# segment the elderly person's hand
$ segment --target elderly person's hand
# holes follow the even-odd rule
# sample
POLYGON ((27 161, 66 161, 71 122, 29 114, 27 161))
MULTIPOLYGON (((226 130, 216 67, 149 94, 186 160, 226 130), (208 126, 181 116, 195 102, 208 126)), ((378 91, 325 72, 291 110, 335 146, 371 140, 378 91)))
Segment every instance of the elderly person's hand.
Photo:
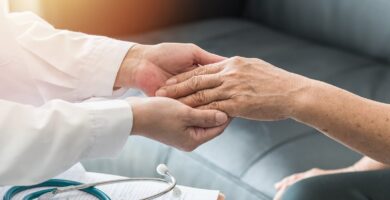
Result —
POLYGON ((163 43, 155 45, 145 45, 137 44, 127 54, 121 66, 117 75, 114 87, 117 88, 135 88, 140 89, 145 92, 148 96, 153 96, 158 88, 164 85, 166 80, 175 75, 192 70, 199 64, 204 65, 215 63, 224 60, 225 58, 208 52, 193 44, 169 43, 163 43))
POLYGON ((158 90, 156 96, 164 96, 178 99, 182 102, 192 107, 198 107, 204 109, 217 109, 225 112, 234 117, 240 117, 258 120, 278 120, 290 117, 295 108, 299 105, 298 101, 302 101, 300 94, 304 89, 310 87, 310 79, 283 70, 261 60, 248 58, 235 57, 223 61, 219 63, 199 67, 192 71, 175 76, 167 81, 167 85, 158 90))

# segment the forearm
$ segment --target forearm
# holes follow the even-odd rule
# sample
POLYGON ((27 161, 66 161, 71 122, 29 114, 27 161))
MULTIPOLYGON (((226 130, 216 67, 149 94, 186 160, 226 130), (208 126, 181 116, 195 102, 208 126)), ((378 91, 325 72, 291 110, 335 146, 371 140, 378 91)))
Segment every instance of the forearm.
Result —
POLYGON ((47 103, 43 106, 39 107, 0 100, 0 126, 1 130, 0 137, 0 185, 22 185, 35 184, 48 179, 64 171, 81 160, 94 158, 111 157, 119 153, 126 141, 132 127, 133 117, 129 104, 125 101, 121 100, 117 100, 93 102, 87 102, 75 104, 59 100, 54 100, 47 103))
POLYGON ((301 91, 301 95, 297 95, 297 104, 293 107, 295 108, 292 117, 296 120, 309 125, 317 129, 332 138, 339 141, 353 149, 358 151, 374 159, 384 163, 390 163, 389 152, 390 154, 390 106, 385 104, 369 100, 358 96, 336 87, 319 81, 310 81, 310 85, 301 91))
MULTIPOLYGON (((21 60, 22 64, 9 64, 11 73, 16 70, 21 71, 28 71, 30 77, 34 78, 35 86, 44 97, 45 100, 58 99, 62 99, 68 101, 80 101, 94 97, 109 97, 113 95, 113 91, 114 83, 120 67, 124 59, 126 54, 134 44, 105 37, 89 35, 81 33, 56 29, 45 21, 34 14, 29 12, 8 14, 7 27, 0 31, 0 35, 3 40, 12 41, 7 48, 10 53, 4 55, 12 55, 13 59, 21 60)), ((23 73, 14 77, 19 82, 25 82, 23 73)))

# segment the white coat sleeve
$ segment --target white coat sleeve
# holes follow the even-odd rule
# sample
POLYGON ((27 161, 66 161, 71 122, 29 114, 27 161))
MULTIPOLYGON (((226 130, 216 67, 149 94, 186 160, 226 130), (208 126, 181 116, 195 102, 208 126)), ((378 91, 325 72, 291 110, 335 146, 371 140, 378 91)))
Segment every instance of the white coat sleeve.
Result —
POLYGON ((95 36, 82 33, 56 29, 38 16, 30 12, 24 12, 20 13, 12 13, 7 15, 8 20, 13 24, 14 33, 17 41, 21 48, 27 55, 29 70, 33 76, 44 99, 48 100, 57 98, 72 101, 79 101, 94 97, 108 97, 113 95, 113 88, 117 73, 125 56, 134 43, 117 40, 101 36, 95 36))
POLYGON ((123 100, 118 100, 78 103, 70 103, 60 100, 54 100, 47 103, 41 107, 37 107, 0 100, 0 185, 26 185, 39 183, 61 173, 79 161, 87 158, 91 158, 111 156, 117 153, 122 147, 126 141, 132 127, 132 115, 131 108, 127 102, 123 100))

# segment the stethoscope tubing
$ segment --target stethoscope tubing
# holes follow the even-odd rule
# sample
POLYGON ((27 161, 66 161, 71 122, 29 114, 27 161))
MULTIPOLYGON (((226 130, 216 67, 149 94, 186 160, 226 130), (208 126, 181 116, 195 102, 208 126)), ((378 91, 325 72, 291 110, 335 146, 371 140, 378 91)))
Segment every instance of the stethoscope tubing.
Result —
MULTIPOLYGON (((3 198, 3 200, 10 200, 18 194, 24 191, 36 188, 47 187, 65 187, 78 185, 82 185, 82 183, 74 181, 58 179, 51 179, 43 183, 31 186, 16 186, 9 189, 6 193, 3 198)), ((96 188, 92 187, 91 188, 87 188, 80 190, 87 193, 95 197, 100 200, 111 200, 109 196, 107 195, 102 191, 96 188)), ((52 192, 56 189, 54 188, 50 188, 52 189, 48 189, 37 191, 25 196, 22 200, 32 200, 37 198, 46 193, 52 192)))
POLYGON ((158 173, 166 178, 170 179, 169 181, 165 179, 159 178, 130 178, 111 180, 98 182, 94 183, 84 184, 74 181, 58 179, 52 179, 43 183, 31 186, 17 186, 13 187, 7 191, 3 199, 4 200, 10 200, 18 194, 24 191, 36 188, 47 187, 55 187, 53 188, 37 191, 25 196, 22 200, 32 200, 38 198, 38 200, 49 199, 53 197, 58 194, 63 193, 79 190, 87 193, 94 196, 100 200, 110 200, 109 196, 94 186, 98 186, 118 183, 129 182, 154 182, 165 183, 169 185, 167 188, 162 191, 148 197, 139 200, 152 200, 164 195, 175 189, 177 183, 175 177, 170 174, 168 169, 166 165, 160 164, 156 169, 158 173))
POLYGON ((168 176, 171 180, 171 183, 164 179, 158 178, 130 178, 114 180, 98 182, 98 183, 83 184, 79 182, 59 179, 52 179, 43 183, 31 186, 16 186, 9 189, 3 199, 4 200, 10 200, 18 194, 24 191, 36 188, 45 187, 57 187, 38 191, 25 196, 22 200, 32 200, 37 198, 47 193, 52 193, 57 194, 69 192, 73 191, 78 190, 82 191, 94 196, 100 200, 111 200, 104 192, 94 187, 97 186, 127 182, 156 182, 169 184, 169 187, 162 191, 154 195, 144 198, 139 200, 152 200, 164 195, 173 190, 176 186, 176 181, 174 177, 169 174, 168 176))

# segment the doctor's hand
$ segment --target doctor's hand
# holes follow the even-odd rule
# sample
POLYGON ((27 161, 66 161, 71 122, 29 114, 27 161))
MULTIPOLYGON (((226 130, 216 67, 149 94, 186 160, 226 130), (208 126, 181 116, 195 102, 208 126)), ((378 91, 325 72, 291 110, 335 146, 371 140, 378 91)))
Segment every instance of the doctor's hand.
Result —
POLYGON ((146 45, 136 44, 127 54, 119 70, 115 84, 116 88, 124 87, 127 88, 135 88, 143 90, 148 96, 154 96, 157 89, 164 85, 167 79, 173 76, 193 69, 199 65, 204 65, 218 62, 224 60, 225 58, 208 52, 193 44, 166 43, 155 45, 146 45))
POLYGON ((302 76, 285 71, 261 60, 248 58, 234 57, 215 64, 208 65, 197 68, 192 71, 181 74, 172 78, 167 82, 167 86, 162 87, 156 94, 160 96, 175 98, 187 105, 204 109, 215 109, 223 111, 233 117, 239 117, 257 120, 278 120, 290 117, 296 108, 301 104, 297 102, 303 99, 301 95, 310 87, 310 80, 302 76))
POLYGON ((129 98, 128 100, 132 107, 133 115, 133 127, 132 134, 139 135, 152 139, 185 151, 191 151, 206 142, 221 134, 228 124, 228 118, 226 114, 220 111, 214 110, 197 110, 183 104, 175 100, 161 97, 141 98, 133 97, 135 98, 129 98))

